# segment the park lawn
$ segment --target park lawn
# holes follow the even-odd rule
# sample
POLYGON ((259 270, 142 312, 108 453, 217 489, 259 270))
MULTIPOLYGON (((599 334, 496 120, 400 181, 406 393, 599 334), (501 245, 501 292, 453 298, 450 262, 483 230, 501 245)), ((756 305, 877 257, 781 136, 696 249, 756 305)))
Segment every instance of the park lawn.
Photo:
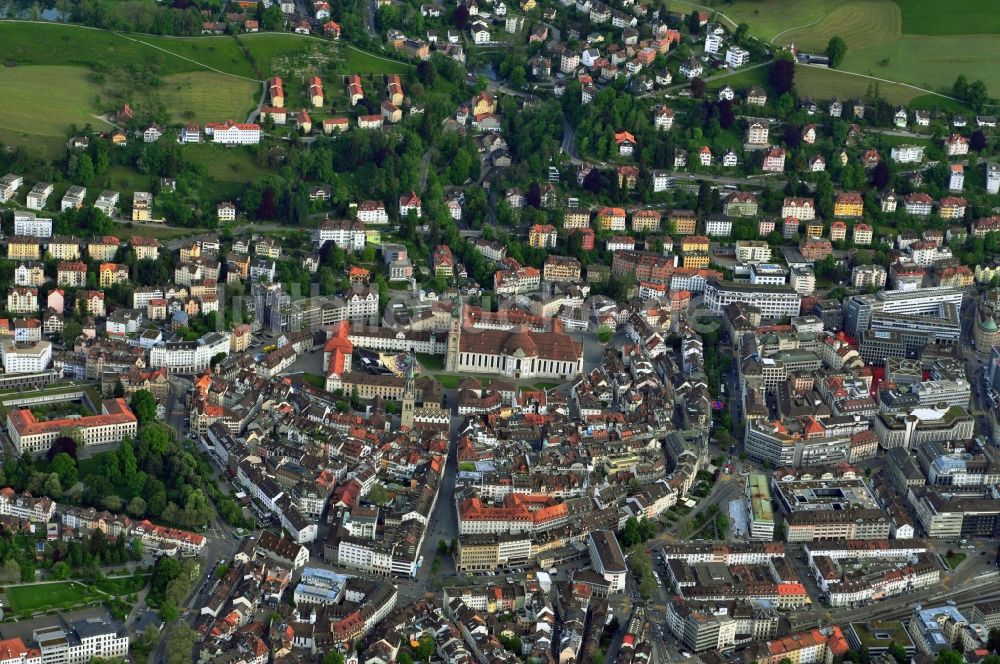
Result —
POLYGON ((434 377, 444 389, 457 389, 462 379, 462 376, 440 374, 436 374, 434 377))
POLYGON ((193 66, 189 69, 199 69, 210 68, 238 76, 257 79, 257 75, 252 65, 247 59, 239 43, 231 36, 206 36, 182 38, 147 35, 138 35, 133 37, 146 46, 147 52, 161 49, 177 56, 173 59, 184 61, 183 57, 194 61, 202 66, 193 66))
POLYGON ((426 371, 440 371, 444 369, 444 357, 439 355, 435 355, 424 353, 417 353, 416 357, 420 366, 426 371))
MULTIPOLYGON (((795 83, 796 90, 800 96, 809 96, 815 99, 829 99, 835 96, 840 99, 865 98, 870 85, 876 83, 862 76, 855 76, 845 72, 821 67, 796 66, 795 83)), ((880 95, 892 104, 904 104, 921 92, 906 86, 882 82, 879 86, 880 95)))
POLYGON ((318 389, 325 390, 326 381, 324 376, 318 374, 304 373, 299 375, 302 381, 318 389))
POLYGON ((78 475, 80 482, 89 476, 99 472, 101 460, 105 454, 114 454, 114 452, 104 452, 78 460, 77 464, 78 468, 78 475))
POLYGON ((938 0, 898 0, 902 13, 903 34, 941 35, 972 34, 1000 34, 1000 15, 995 4, 987 0, 950 0, 946 3, 942 3, 938 0))
POLYGON ((65 144, 71 123, 82 127, 89 124, 102 129, 111 126, 99 116, 99 110, 93 104, 97 87, 88 80, 89 72, 82 67, 70 66, 19 66, 0 68, 0 89, 4 89, 4 99, 6 110, 0 117, 0 128, 12 134, 57 137, 65 144))
POLYGON ((260 84, 250 81, 209 71, 175 74, 164 78, 154 93, 169 111, 173 122, 178 123, 193 121, 203 124, 207 122, 220 122, 230 118, 239 122, 245 121, 250 111, 255 107, 260 94, 260 84))
POLYGON ((15 613, 32 612, 54 608, 61 608, 65 605, 73 605, 98 600, 107 599, 104 595, 90 591, 87 586, 67 581, 67 582, 44 583, 7 587, 4 592, 11 606, 15 613))
POLYGON ((955 569, 967 558, 967 554, 960 552, 952 552, 951 555, 942 556, 945 562, 951 570, 955 569))
POLYGON ((842 36, 850 49, 863 48, 897 39, 901 36, 900 6, 890 0, 863 0, 838 6, 817 23, 808 27, 786 31, 780 38, 780 43, 793 43, 800 49, 810 51, 824 51, 830 38, 836 35, 842 36))
POLYGON ((49 65, 82 65, 90 67, 95 64, 140 62, 161 64, 163 74, 199 70, 200 66, 129 39, 115 33, 66 24, 48 23, 43 24, 9 21, 0 22, 0 42, 3 46, 3 59, 5 63, 49 65))
POLYGON ((843 69, 901 82, 948 94, 958 74, 965 74, 969 80, 983 80, 991 96, 1000 95, 1000 69, 994 65, 1000 55, 1000 38, 989 35, 942 36, 938 37, 904 35, 901 39, 864 48, 849 50, 842 66, 843 69))

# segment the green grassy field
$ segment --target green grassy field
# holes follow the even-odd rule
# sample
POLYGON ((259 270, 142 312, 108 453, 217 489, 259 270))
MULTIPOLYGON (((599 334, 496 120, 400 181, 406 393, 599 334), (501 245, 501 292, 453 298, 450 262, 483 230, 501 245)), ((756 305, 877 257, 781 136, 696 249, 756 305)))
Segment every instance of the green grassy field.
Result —
POLYGON ((4 89, 4 102, 8 110, 0 116, 0 128, 10 132, 59 137, 65 141, 67 127, 73 123, 81 127, 89 123, 96 127, 105 128, 110 126, 97 116, 100 110, 94 107, 94 97, 97 87, 88 80, 88 73, 84 68, 69 66, 20 66, 0 68, 0 89, 4 89))
MULTIPOLYGON (((835 96, 841 99, 864 98, 871 80, 842 71, 816 67, 796 66, 795 85, 798 94, 821 100, 829 99, 835 96)), ((919 95, 927 102, 919 108, 929 108, 936 103, 939 108, 961 108, 961 106, 944 98, 931 95, 920 95, 919 91, 901 85, 880 83, 879 88, 880 94, 889 102, 895 104, 908 104, 919 95)), ((708 90, 715 91, 729 84, 737 93, 755 85, 766 85, 768 68, 762 67, 714 79, 708 82, 708 90)))
POLYGON ((1000 55, 1000 38, 989 35, 973 35, 930 37, 905 35, 898 40, 849 51, 843 65, 843 69, 908 83, 948 94, 954 81, 959 74, 964 74, 971 80, 982 79, 992 96, 1000 93, 1000 69, 994 64, 1000 55))
POLYGON ((4 89, 4 101, 8 111, 0 116, 0 144, 23 146, 50 157, 59 154, 64 148, 69 127, 73 123, 82 128, 88 124, 101 130, 111 126, 99 116, 99 110, 93 106, 97 89, 88 79, 88 72, 81 67, 67 66, 18 66, 0 68, 0 89, 4 89))
POLYGON ((229 119, 244 121, 251 110, 256 107, 260 92, 260 84, 250 81, 223 75, 207 71, 171 75, 164 78, 162 84, 154 93, 170 111, 172 121, 178 123, 194 120, 199 123, 229 119))
MULTIPOLYGON (((145 44, 147 52, 162 49, 212 68, 228 73, 255 79, 258 78, 252 65, 247 60, 240 46, 234 38, 229 36, 213 36, 182 38, 166 37, 147 35, 138 35, 133 38, 145 44)), ((201 69, 192 65, 191 69, 201 69)))
POLYGON ((71 582, 49 583, 7 587, 4 592, 15 613, 31 612, 53 608, 62 608, 65 604, 74 605, 95 600, 105 599, 104 595, 90 591, 86 586, 71 582))
POLYGON ((262 76, 269 77, 274 75, 273 66, 274 60, 280 56, 287 55, 306 48, 310 40, 304 36, 290 33, 275 34, 271 33, 256 33, 239 36, 240 41, 250 53, 262 76))
POLYGON ((1000 14, 995 3, 988 0, 951 0, 945 4, 935 0, 898 0, 902 13, 903 34, 944 35, 967 34, 1000 34, 1000 14))
POLYGON ((242 183, 266 176, 272 172, 257 165, 246 150, 236 150, 218 145, 207 143, 185 146, 185 156, 193 162, 202 164, 206 170, 206 175, 210 178, 220 182, 242 183))
POLYGON ((993 4, 984 0, 961 0, 943 5, 935 0, 737 0, 732 5, 708 1, 734 21, 748 23, 756 36, 779 45, 794 44, 803 50, 822 51, 832 35, 844 37, 850 49, 841 69, 947 93, 958 74, 963 73, 971 80, 982 79, 992 95, 1000 94, 1000 70, 994 64, 1000 51, 1000 15, 993 4))
POLYGON ((107 181, 104 187, 120 192, 123 199, 130 198, 135 191, 152 191, 153 177, 137 172, 132 166, 115 164, 109 168, 107 181))
POLYGON ((795 43, 798 48, 806 50, 821 51, 825 49, 831 36, 836 35, 842 36, 850 49, 857 49, 898 39, 901 33, 901 21, 899 7, 893 2, 886 0, 865 0, 837 6, 819 22, 809 27, 787 31, 779 38, 778 43, 795 43))
MULTIPOLYGON (((818 99, 829 99, 835 96, 841 99, 864 98, 869 86, 874 81, 844 72, 816 67, 798 66, 796 70, 795 83, 797 92, 803 96, 808 96, 818 99)), ((902 85, 879 83, 879 91, 882 97, 893 104, 906 104, 920 92, 902 85)))
POLYGON ((402 74, 413 69, 413 65, 379 57, 379 56, 359 50, 345 44, 340 46, 340 53, 343 57, 345 71, 351 73, 387 74, 394 73, 402 74))
MULTIPOLYGON (((810 24, 820 20, 836 8, 848 2, 848 0, 784 0, 735 0, 734 4, 713 3, 714 7, 737 23, 744 22, 750 25, 752 33, 766 41, 770 41, 786 30, 810 24)), ((679 6, 673 9, 687 11, 687 7, 679 6)))
POLYGON ((126 39, 114 33, 61 24, 36 24, 20 22, 0 22, 0 41, 3 45, 3 59, 6 63, 29 64, 82 65, 90 67, 95 63, 158 62, 164 74, 198 70, 198 65, 126 39))

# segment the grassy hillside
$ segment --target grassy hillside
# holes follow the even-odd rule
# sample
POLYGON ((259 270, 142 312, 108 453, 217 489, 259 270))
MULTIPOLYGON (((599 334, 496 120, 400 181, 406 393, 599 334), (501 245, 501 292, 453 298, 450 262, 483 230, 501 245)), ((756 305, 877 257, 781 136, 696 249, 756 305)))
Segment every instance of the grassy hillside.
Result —
POLYGON ((255 108, 261 89, 260 84, 253 82, 206 71, 171 75, 163 79, 163 83, 153 94, 170 112, 171 120, 176 123, 191 121, 201 123, 228 119, 245 120, 249 112, 255 108))
POLYGON ((991 95, 1000 95, 1000 69, 994 65, 1000 55, 1000 38, 989 35, 946 36, 934 37, 905 35, 900 39, 863 48, 849 50, 842 69, 908 83, 948 94, 955 79, 960 74, 964 74, 971 80, 982 79, 991 95))
MULTIPOLYGON (((737 23, 745 22, 751 26, 751 32, 766 41, 770 41, 780 34, 792 28, 806 26, 820 20, 841 5, 846 4, 849 0, 795 0, 791 2, 787 0, 735 0, 732 4, 724 3, 712 3, 719 11, 724 13, 737 23)), ((678 5, 677 10, 687 10, 678 5)))
POLYGON ((1000 34, 1000 14, 995 3, 990 0, 953 0, 943 3, 938 0, 897 0, 902 11, 902 28, 904 34, 937 35, 982 34, 1000 34))
POLYGON ((81 67, 67 66, 29 66, 0 67, 0 89, 4 89, 4 101, 7 111, 0 115, 0 139, 7 143, 32 144, 32 137, 41 137, 44 144, 60 147, 64 143, 67 127, 72 124, 82 127, 88 124, 102 128, 110 126, 98 116, 101 109, 95 108, 94 84, 89 80, 90 73, 81 67))
POLYGON ((6 64, 77 65, 91 66, 97 63, 157 63, 164 74, 200 70, 200 66, 136 42, 130 41, 114 33, 60 24, 37 24, 21 22, 0 22, 0 41, 3 45, 2 58, 6 64))
POLYGON ((842 70, 897 81, 947 94, 958 74, 964 74, 971 80, 982 79, 992 95, 1000 95, 1000 70, 994 65, 1000 50, 1000 16, 994 4, 986 0, 958 0, 944 4, 937 0, 782 0, 736 0, 731 7, 724 3, 715 5, 734 20, 747 22, 756 35, 777 45, 794 44, 802 50, 823 51, 830 37, 838 35, 845 39, 849 48, 842 70))
POLYGON ((865 0, 858 2, 852 2, 836 7, 817 23, 808 27, 786 31, 779 39, 778 43, 795 43, 797 47, 806 50, 821 51, 825 49, 831 36, 839 35, 844 38, 850 49, 862 48, 895 40, 901 36, 901 21, 899 8, 895 3, 884 0, 865 0))

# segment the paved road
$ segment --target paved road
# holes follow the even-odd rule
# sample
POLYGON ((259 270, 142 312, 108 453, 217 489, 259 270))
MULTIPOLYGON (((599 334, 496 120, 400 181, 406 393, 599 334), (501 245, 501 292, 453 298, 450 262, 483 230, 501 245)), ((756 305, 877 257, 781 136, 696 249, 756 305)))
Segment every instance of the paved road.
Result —
POLYGON ((265 98, 269 91, 267 81, 261 83, 262 89, 260 98, 259 98, 257 106, 250 112, 247 119, 247 123, 255 123, 260 114, 260 110, 264 104, 265 98))
POLYGON ((578 156, 575 147, 575 131, 568 119, 564 115, 563 120, 563 134, 561 146, 562 152, 568 156, 571 163, 578 166, 587 163, 578 156))
POLYGON ((419 189, 421 192, 425 191, 427 178, 430 164, 434 151, 433 147, 429 147, 424 153, 421 158, 420 166, 419 189))

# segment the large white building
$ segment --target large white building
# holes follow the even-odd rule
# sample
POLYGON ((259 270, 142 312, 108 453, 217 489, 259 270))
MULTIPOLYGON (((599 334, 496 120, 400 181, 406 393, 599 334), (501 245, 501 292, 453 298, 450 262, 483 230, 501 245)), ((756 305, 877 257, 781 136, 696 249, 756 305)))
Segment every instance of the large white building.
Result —
POLYGON ((104 660, 127 659, 129 644, 128 632, 121 624, 104 617, 95 617, 78 620, 59 620, 54 615, 55 625, 33 629, 31 641, 27 644, 19 637, 0 641, 4 664, 80 664, 98 659, 104 660))
POLYGON ((816 218, 814 199, 789 197, 784 199, 781 216, 785 219, 794 218, 800 221, 810 221, 816 218))
POLYGON ((726 58, 726 62, 729 67, 736 68, 749 64, 750 60, 750 55, 748 51, 737 46, 733 46, 727 51, 726 58))
POLYGON ((52 230, 53 220, 50 218, 38 217, 35 212, 29 211, 16 211, 14 214, 14 234, 20 236, 29 236, 45 238, 52 236, 52 230))
POLYGON ((154 346, 150 350, 150 367, 155 368, 166 368, 169 373, 198 373, 202 372, 210 367, 212 358, 218 354, 228 354, 230 349, 230 336, 228 332, 211 332, 194 341, 190 342, 167 342, 154 346))
POLYGON ((923 160, 924 147, 919 145, 899 145, 891 148, 890 156, 892 160, 901 163, 915 163, 923 160))
POLYGON ((780 318, 786 316, 798 316, 800 312, 801 295, 789 286, 768 286, 725 283, 713 278, 707 281, 705 287, 705 304, 713 313, 720 314, 727 305, 736 302, 740 302, 759 308, 764 318, 780 318))
POLYGON ((213 142, 230 145, 237 144, 247 145, 260 143, 261 129, 260 124, 252 123, 236 123, 228 120, 224 123, 206 123, 205 128, 205 135, 211 137, 213 142))
POLYGON ((50 366, 52 358, 52 344, 46 341, 24 342, 19 342, 9 339, 5 339, 0 344, 0 356, 2 356, 4 374, 35 373, 43 371, 50 366))
POLYGON ((359 251, 364 249, 366 238, 364 226, 360 221, 354 221, 347 219, 336 220, 328 219, 321 223, 317 232, 317 243, 320 248, 327 242, 332 242, 340 248, 351 251, 359 251))

